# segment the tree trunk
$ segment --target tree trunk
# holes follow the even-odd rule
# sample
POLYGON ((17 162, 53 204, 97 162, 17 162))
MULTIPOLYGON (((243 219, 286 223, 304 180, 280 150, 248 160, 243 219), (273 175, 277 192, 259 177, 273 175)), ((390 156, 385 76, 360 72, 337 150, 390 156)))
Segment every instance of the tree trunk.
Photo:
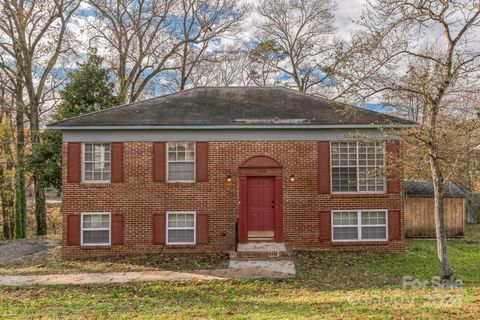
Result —
POLYGON ((430 155, 430 163, 434 192, 434 209, 435 223, 437 246, 437 255, 439 267, 439 273, 442 279, 449 279, 453 277, 453 272, 450 266, 448 257, 446 235, 444 221, 444 203, 443 188, 444 186, 442 172, 437 157, 430 155))
POLYGON ((34 178, 35 190, 35 209, 36 219, 37 231, 37 235, 41 236, 42 235, 47 235, 47 227, 46 210, 46 206, 45 191, 38 181, 34 178))
POLYGON ((11 162, 7 162, 6 169, 2 164, 0 167, 0 195, 3 220, 3 237, 8 240, 12 240, 14 237, 15 226, 14 213, 13 188, 12 180, 9 175, 12 169, 11 162))
MULTIPOLYGON (((185 90, 186 83, 187 79, 186 74, 187 63, 188 51, 188 43, 184 43, 183 46, 183 54, 181 60, 180 74, 180 78, 179 91, 181 91, 185 90)), ((188 35, 184 34, 185 39, 187 39, 188 35)))
POLYGON ((17 140, 16 144, 17 158, 15 193, 15 236, 18 240, 26 237, 26 204, 27 198, 26 200, 25 165, 25 159, 24 148, 25 144, 24 123, 24 114, 21 106, 17 106, 16 117, 16 130, 17 140))
MULTIPOLYGON (((46 204, 45 193, 44 186, 43 188, 42 178, 37 172, 33 172, 33 178, 35 193, 35 207, 36 227, 36 231, 38 236, 42 236, 47 234, 46 204)), ((41 142, 40 135, 38 113, 38 107, 31 106, 30 120, 30 124, 32 147, 32 152, 35 154, 41 142)))

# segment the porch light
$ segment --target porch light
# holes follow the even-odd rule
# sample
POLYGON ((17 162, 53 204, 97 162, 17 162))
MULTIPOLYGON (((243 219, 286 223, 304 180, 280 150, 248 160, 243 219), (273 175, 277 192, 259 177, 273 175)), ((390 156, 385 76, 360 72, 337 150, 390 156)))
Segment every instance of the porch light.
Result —
POLYGON ((291 182, 295 181, 295 177, 292 173, 292 175, 290 175, 289 179, 291 180, 289 181, 293 181, 291 182))
POLYGON ((231 175, 227 175, 227 179, 226 177, 227 182, 231 182, 233 179, 231 175))

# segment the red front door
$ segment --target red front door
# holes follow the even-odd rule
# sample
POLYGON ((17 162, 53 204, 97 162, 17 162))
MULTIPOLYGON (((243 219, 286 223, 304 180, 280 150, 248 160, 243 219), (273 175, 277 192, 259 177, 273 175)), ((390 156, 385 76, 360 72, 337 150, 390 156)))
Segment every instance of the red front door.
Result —
POLYGON ((275 206, 274 177, 248 177, 247 186, 247 213, 248 235, 248 239, 273 239, 274 235, 275 225, 274 216, 275 218, 275 206))

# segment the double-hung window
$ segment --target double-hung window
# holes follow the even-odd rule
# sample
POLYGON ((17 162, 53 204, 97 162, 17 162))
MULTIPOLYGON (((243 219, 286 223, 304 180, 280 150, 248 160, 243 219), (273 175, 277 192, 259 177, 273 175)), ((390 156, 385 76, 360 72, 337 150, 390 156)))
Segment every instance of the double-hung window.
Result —
POLYGON ((84 182, 109 182, 111 177, 111 145, 108 143, 83 143, 83 157, 82 174, 84 182))
POLYGON ((167 244, 195 244, 196 240, 196 235, 195 231, 196 223, 196 216, 195 212, 167 212, 167 244))
POLYGON ((363 210, 361 211, 336 211, 332 212, 332 241, 387 241, 387 214, 386 210, 363 210))
POLYGON ((167 165, 168 181, 173 182, 195 182, 195 142, 169 142, 168 145, 167 165))
POLYGON ((332 185, 332 192, 385 192, 385 145, 383 141, 366 142, 362 141, 358 142, 331 142, 331 163, 332 185))
POLYGON ((111 217, 110 213, 99 212, 101 213, 81 213, 81 246, 100 245, 110 245, 111 231, 111 217))

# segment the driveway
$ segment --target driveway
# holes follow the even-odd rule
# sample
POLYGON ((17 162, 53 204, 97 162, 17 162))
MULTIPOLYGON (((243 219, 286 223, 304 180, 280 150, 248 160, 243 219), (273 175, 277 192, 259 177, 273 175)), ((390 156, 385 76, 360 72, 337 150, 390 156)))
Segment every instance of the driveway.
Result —
POLYGON ((60 240, 42 239, 31 239, 27 240, 17 240, 9 242, 0 246, 0 265, 2 265, 9 261, 17 259, 27 255, 29 255, 50 249, 60 245, 60 240))

